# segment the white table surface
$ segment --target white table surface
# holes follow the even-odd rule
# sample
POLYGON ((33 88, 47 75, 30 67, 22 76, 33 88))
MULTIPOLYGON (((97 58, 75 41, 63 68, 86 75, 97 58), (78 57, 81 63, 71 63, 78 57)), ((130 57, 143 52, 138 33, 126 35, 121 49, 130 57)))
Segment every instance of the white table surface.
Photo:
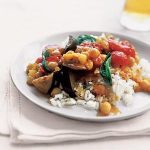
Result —
MULTIPOLYGON (((146 42, 150 44, 150 32, 136 32, 127 30, 120 25, 120 18, 124 0, 0 0, 0 49, 1 53, 4 51, 8 51, 8 56, 10 56, 17 52, 24 45, 42 37, 44 37, 54 33, 59 32, 75 30, 92 30, 105 31, 116 32, 126 34, 146 42)), ((114 150, 134 149, 138 150, 149 149, 150 145, 150 137, 144 136, 140 137, 112 138, 107 138, 105 139, 88 141, 63 143, 58 144, 24 145, 15 145, 10 143, 9 137, 5 136, 0 136, 0 147, 7 150, 14 150, 23 149, 32 150, 36 149, 40 150, 47 149, 70 149, 84 149, 88 150, 93 149, 109 149, 114 150)))

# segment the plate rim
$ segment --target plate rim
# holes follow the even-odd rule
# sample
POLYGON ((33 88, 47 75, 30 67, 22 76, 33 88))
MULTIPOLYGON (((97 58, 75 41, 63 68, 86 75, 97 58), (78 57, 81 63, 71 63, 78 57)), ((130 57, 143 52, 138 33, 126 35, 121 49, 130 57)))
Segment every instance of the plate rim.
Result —
POLYGON ((147 45, 145 46, 150 47, 150 45, 147 43, 132 37, 121 33, 122 34, 115 32, 110 32, 90 30, 81 30, 83 31, 78 30, 76 31, 58 32, 42 38, 38 38, 40 39, 34 41, 27 44, 23 47, 22 48, 19 53, 17 53, 15 57, 12 60, 10 67, 10 76, 12 81, 14 85, 20 93, 33 103, 44 109, 48 111, 56 114, 57 115, 65 117, 72 119, 83 121, 98 122, 109 122, 123 120, 135 117, 141 115, 145 112, 149 110, 150 110, 150 104, 144 107, 140 108, 136 111, 129 114, 122 114, 114 116, 104 116, 86 117, 87 118, 74 115, 73 116, 65 113, 62 113, 56 110, 51 110, 46 107, 43 106, 36 101, 32 99, 29 95, 26 95, 26 93, 20 89, 18 84, 16 82, 14 78, 15 75, 13 70, 15 62, 15 61, 20 54, 24 51, 24 47, 29 46, 35 43, 37 43, 46 39, 50 38, 54 36, 59 36, 61 33, 61 35, 68 34, 68 35, 72 33, 72 34, 79 33, 83 34, 88 33, 96 33, 94 34, 101 33, 111 33, 111 34, 119 36, 130 39, 136 42, 140 42, 143 45, 147 45))

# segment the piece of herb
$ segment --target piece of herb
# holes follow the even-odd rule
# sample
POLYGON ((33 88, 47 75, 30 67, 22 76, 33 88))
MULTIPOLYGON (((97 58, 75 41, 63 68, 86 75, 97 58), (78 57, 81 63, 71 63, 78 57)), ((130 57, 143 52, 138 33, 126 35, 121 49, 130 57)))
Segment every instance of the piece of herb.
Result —
POLYGON ((101 64, 100 73, 104 80, 108 85, 112 85, 112 79, 110 69, 111 58, 111 54, 109 53, 108 53, 106 58, 102 65, 101 64))
POLYGON ((43 61, 42 59, 42 65, 45 71, 50 72, 51 72, 51 71, 47 65, 46 62, 46 57, 47 59, 50 55, 48 51, 46 50, 42 52, 42 57, 43 61))
POLYGON ((43 58, 42 65, 45 71, 50 72, 52 71, 48 68, 48 67, 46 63, 46 60, 44 59, 43 58))
POLYGON ((49 52, 46 50, 42 52, 42 58, 46 59, 47 58, 50 56, 49 52))
POLYGON ((79 45, 84 42, 86 41, 89 42, 95 42, 96 40, 97 39, 90 35, 81 35, 77 37, 77 41, 79 45))

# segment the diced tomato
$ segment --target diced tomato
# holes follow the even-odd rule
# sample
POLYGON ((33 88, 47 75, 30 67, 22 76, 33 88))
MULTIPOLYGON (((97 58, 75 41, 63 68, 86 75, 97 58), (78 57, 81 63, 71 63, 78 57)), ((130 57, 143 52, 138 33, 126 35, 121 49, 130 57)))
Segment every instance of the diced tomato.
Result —
POLYGON ((102 59, 100 54, 98 58, 97 56, 97 58, 93 60, 94 65, 98 67, 99 66, 102 64, 102 59))
POLYGON ((110 39, 108 40, 109 46, 109 48, 113 51, 121 51, 121 47, 122 48, 119 44, 119 43, 114 40, 110 39))
POLYGON ((130 42, 126 40, 123 40, 119 42, 121 45, 125 45, 130 47, 133 48, 135 47, 130 43, 130 42))
POLYGON ((135 50, 133 46, 130 46, 132 45, 128 42, 129 43, 125 42, 122 42, 124 41, 118 42, 114 40, 110 39, 108 40, 109 46, 109 48, 113 51, 119 51, 123 52, 127 55, 133 57, 135 57, 135 50))
POLYGON ((122 46, 126 46, 129 47, 127 51, 127 52, 130 56, 135 58, 135 50, 134 46, 128 41, 124 40, 119 42, 122 46))
POLYGON ((42 63, 42 57, 40 57, 36 59, 35 63, 40 64, 38 63, 42 63))
POLYGON ((60 55, 63 53, 63 48, 58 45, 49 45, 45 47, 45 51, 46 49, 48 51, 50 55, 55 55, 56 53, 60 55))
POLYGON ((86 42, 79 44, 82 46, 88 47, 95 48, 99 50, 101 52, 103 48, 99 43, 93 42, 86 42))
POLYGON ((130 61, 125 53, 120 51, 113 51, 111 54, 111 63, 113 67, 128 66, 130 62, 130 61))
POLYGON ((40 65, 39 72, 42 74, 46 74, 46 73, 43 67, 41 66, 40 65))
POLYGON ((46 59, 46 61, 51 62, 59 62, 61 58, 61 56, 59 55, 53 55, 55 56, 51 56, 46 59))

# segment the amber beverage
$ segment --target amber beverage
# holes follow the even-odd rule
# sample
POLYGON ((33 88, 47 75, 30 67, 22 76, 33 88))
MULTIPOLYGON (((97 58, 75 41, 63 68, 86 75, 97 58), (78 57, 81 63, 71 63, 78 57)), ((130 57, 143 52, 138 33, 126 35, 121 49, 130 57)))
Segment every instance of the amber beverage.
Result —
POLYGON ((150 30, 150 0, 126 0, 125 3, 123 13, 121 19, 121 24, 126 27, 133 30, 143 31, 147 31, 150 30))

